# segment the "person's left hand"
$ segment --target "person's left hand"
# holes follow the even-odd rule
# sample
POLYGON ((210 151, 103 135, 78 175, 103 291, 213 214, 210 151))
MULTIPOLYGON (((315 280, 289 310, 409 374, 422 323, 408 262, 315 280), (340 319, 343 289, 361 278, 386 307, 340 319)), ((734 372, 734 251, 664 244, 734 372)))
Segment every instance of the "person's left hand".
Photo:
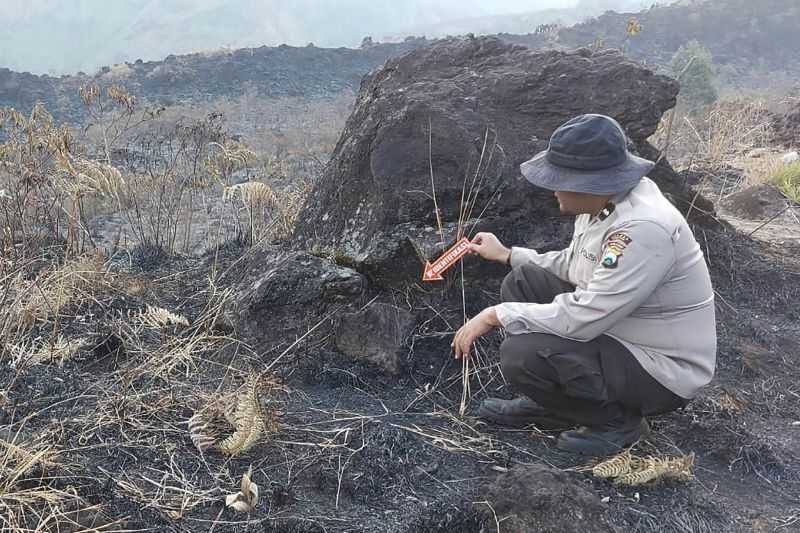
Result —
POLYGON ((469 357, 474 342, 479 338, 493 330, 495 328, 501 326, 494 308, 489 306, 476 316, 471 319, 458 330, 451 345, 454 349, 456 359, 460 359, 465 357, 469 357))

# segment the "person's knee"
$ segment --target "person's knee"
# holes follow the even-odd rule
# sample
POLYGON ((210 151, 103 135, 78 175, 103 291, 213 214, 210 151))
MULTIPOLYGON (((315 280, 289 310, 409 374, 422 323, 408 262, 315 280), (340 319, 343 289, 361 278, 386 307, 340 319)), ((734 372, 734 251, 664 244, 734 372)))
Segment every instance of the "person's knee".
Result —
POLYGON ((533 283, 535 287, 544 277, 548 275, 547 271, 540 266, 529 262, 514 267, 505 277, 501 286, 501 290, 500 294, 502 302, 515 302, 526 301, 525 293, 523 286, 533 283))
POLYGON ((522 381, 526 381, 526 376, 534 375, 538 374, 537 369, 541 365, 542 359, 536 348, 535 343, 531 340, 532 335, 528 334, 524 335, 508 335, 500 347, 500 357, 501 369, 506 379, 513 384, 522 381))
POLYGON ((505 277, 501 285, 500 297, 502 302, 509 302, 518 301, 515 295, 517 291, 515 290, 516 278, 515 270, 511 270, 505 277))
POLYGON ((524 368, 524 352, 519 349, 518 342, 515 341, 515 336, 509 335, 503 342, 500 348, 500 364, 502 372, 507 380, 512 380, 514 376, 519 375, 524 368))

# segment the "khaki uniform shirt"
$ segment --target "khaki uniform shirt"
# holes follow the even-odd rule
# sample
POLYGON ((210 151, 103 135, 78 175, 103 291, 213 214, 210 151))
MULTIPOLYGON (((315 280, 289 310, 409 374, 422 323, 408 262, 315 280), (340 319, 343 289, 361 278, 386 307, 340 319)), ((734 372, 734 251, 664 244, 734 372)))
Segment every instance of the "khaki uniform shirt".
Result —
POLYGON ((615 209, 605 220, 588 215, 577 216, 572 240, 568 249, 540 254, 530 249, 513 247, 511 257, 512 268, 527 262, 535 263, 577 287, 574 292, 559 295, 549 304, 521 303, 502 303, 495 307, 498 318, 509 334, 546 333, 585 342, 604 334, 615 338, 628 348, 645 370, 664 386, 683 398, 690 399, 713 378, 716 360, 716 338, 714 294, 703 254, 683 216, 662 194, 654 182, 645 177, 626 195, 614 199, 615 209))

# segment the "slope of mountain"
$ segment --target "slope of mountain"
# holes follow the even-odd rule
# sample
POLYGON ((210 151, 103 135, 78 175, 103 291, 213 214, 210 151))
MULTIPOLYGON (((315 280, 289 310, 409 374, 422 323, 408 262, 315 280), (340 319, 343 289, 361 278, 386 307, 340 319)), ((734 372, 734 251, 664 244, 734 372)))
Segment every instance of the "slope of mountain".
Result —
MULTIPOLYGON (((710 49, 715 63, 729 66, 742 71, 754 68, 800 72, 800 11, 799 0, 762 0, 758 2, 747 0, 717 0, 707 1, 685 2, 666 6, 657 4, 639 13, 606 12, 599 17, 559 30, 556 41, 559 46, 571 48, 595 44, 603 47, 624 49, 628 55, 636 59, 659 65, 667 64, 677 49, 690 40, 697 40, 710 49), (630 16, 636 16, 642 31, 636 36, 629 36, 626 30, 630 16)), ((504 35, 505 40, 533 47, 543 46, 544 40, 540 35, 504 35)))
MULTIPOLYGON (((248 90, 264 97, 286 96, 321 97, 337 94, 343 89, 356 89, 363 75, 382 64, 389 57, 404 53, 431 42, 423 38, 411 38, 399 43, 384 43, 357 49, 278 46, 168 56, 164 61, 136 61, 103 68, 97 74, 56 77, 31 75, 0 68, 0 106, 10 106, 27 113, 36 101, 44 101, 59 120, 79 122, 83 116, 77 92, 81 85, 91 83, 107 86, 113 83, 123 83, 132 94, 155 103, 206 101, 222 97, 236 97, 248 90)), ((607 12, 598 17, 547 35, 532 33, 522 35, 500 34, 504 40, 534 48, 548 47, 569 48, 593 46, 624 49, 626 55, 657 67, 665 66, 679 47, 692 39, 698 40, 711 50, 715 63, 726 67, 733 76, 758 72, 757 82, 767 88, 771 82, 770 73, 791 74, 800 73, 800 6, 797 0, 764 0, 756 5, 747 0, 718 0, 684 5, 654 6, 639 13, 607 12), (632 15, 641 23, 641 34, 629 36, 625 28, 632 15)), ((139 20, 130 22, 129 35, 152 31, 152 38, 159 32, 145 10, 139 20)), ((229 14, 223 6, 215 13, 219 21, 229 14)), ((200 15, 210 16, 208 9, 200 15)))
MULTIPOLYGON (((244 48, 285 44, 302 47, 311 42, 323 47, 358 46, 364 36, 373 35, 377 41, 386 34, 411 34, 406 29, 418 27, 432 28, 428 36, 445 35, 435 27, 452 19, 483 17, 508 9, 512 12, 530 10, 530 3, 519 0, 505 0, 489 3, 479 0, 410 0, 402 3, 391 0, 340 0, 333 2, 314 0, 296 0, 289 2, 273 0, 128 0, 102 3, 92 0, 3 0, 0 19, 0 66, 18 70, 56 74, 84 71, 92 72, 102 65, 164 58, 167 54, 184 54, 221 47, 244 48)), ((572 0, 540 0, 534 4, 542 9, 572 0)), ((509 29, 488 24, 486 30, 495 33, 509 29)))
POLYGON ((162 61, 125 63, 103 68, 95 75, 78 74, 59 78, 22 73, 0 68, 0 107, 9 106, 27 113, 38 100, 44 103, 57 119, 73 123, 82 121, 85 111, 77 94, 82 85, 95 84, 104 87, 114 84, 123 84, 131 94, 150 103, 169 105, 180 102, 205 101, 228 96, 234 97, 250 91, 264 97, 298 96, 312 98, 333 96, 345 89, 357 89, 363 75, 381 64, 390 56, 401 54, 428 43, 423 39, 412 39, 402 43, 377 45, 363 49, 300 47, 285 46, 252 48, 210 53, 199 53, 181 56, 171 55, 162 61))

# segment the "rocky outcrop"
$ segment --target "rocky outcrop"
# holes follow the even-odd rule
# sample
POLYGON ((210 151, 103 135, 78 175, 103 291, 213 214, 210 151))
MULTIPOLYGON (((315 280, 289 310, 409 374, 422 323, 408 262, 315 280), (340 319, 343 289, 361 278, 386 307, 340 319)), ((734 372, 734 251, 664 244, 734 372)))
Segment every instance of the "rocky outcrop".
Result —
POLYGON ((365 288, 365 280, 360 274, 348 268, 338 266, 325 259, 302 253, 288 253, 276 248, 267 246, 254 250, 243 269, 245 276, 239 281, 233 304, 226 319, 239 333, 259 346, 274 346, 296 336, 301 336, 323 319, 327 319, 325 324, 321 325, 318 333, 323 336, 332 330, 334 311, 345 310, 352 306, 357 306, 365 288))
MULTIPOLYGON (((575 115, 588 112, 608 114, 622 123, 632 142, 632 149, 656 160, 658 155, 645 139, 653 134, 664 111, 674 106, 678 87, 674 80, 655 74, 614 51, 595 53, 589 50, 537 52, 492 38, 466 38, 443 41, 392 60, 364 80, 353 112, 347 123, 323 178, 316 184, 300 216, 294 240, 298 248, 328 250, 343 264, 351 265, 380 285, 396 286, 418 281, 422 265, 462 234, 482 229, 495 231, 508 241, 546 247, 561 244, 567 235, 550 192, 536 189, 520 176, 519 164, 548 145, 548 139, 556 127, 575 115)), ((690 201, 681 181, 665 163, 650 175, 678 201, 690 201)))
POLYGON ((402 356, 409 350, 404 345, 414 328, 415 320, 413 314, 401 308, 385 303, 375 303, 358 312, 343 314, 338 322, 335 340, 336 347, 342 353, 354 359, 365 359, 382 369, 389 374, 398 374, 403 366, 402 356))
POLYGON ((786 211, 787 199, 778 189, 767 183, 764 183, 748 187, 724 198, 721 203, 721 208, 735 216, 750 220, 762 220, 777 216, 786 211))

